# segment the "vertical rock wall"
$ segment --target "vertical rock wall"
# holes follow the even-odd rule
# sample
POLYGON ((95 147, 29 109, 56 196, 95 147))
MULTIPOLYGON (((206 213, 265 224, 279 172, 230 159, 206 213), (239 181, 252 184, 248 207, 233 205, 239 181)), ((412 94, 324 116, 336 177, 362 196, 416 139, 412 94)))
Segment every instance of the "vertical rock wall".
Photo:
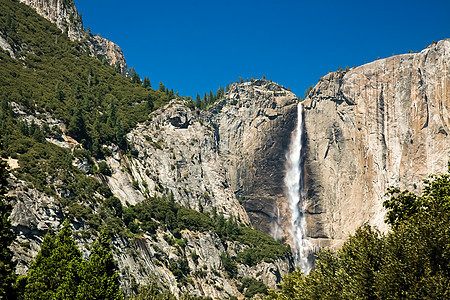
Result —
POLYGON ((227 174, 232 189, 242 202, 253 225, 265 232, 281 238, 282 224, 287 224, 285 220, 277 220, 278 211, 288 211, 284 188, 285 162, 291 134, 295 126, 298 98, 291 92, 285 88, 275 83, 263 80, 247 83, 230 85, 226 94, 227 99, 217 105, 218 113, 212 112, 213 123, 216 124, 219 147, 219 153, 222 158, 227 169, 227 174))
POLYGON ((305 165, 306 175, 304 192, 308 202, 307 212, 308 236, 318 246, 337 245, 358 227, 368 222, 385 231, 383 202, 387 188, 392 185, 420 193, 423 179, 429 174, 445 172, 450 155, 450 76, 449 72, 450 58, 450 40, 443 40, 428 47, 418 54, 406 54, 383 59, 343 72, 330 73, 321 78, 305 101, 306 155, 305 165))

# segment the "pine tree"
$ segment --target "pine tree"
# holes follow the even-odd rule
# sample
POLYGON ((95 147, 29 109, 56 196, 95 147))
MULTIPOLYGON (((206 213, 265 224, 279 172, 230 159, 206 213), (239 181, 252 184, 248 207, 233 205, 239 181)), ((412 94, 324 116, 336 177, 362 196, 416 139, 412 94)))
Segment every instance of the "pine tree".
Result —
POLYGON ((91 255, 88 261, 83 264, 83 280, 78 290, 77 299, 123 299, 122 291, 120 290, 119 277, 117 270, 116 262, 114 261, 108 237, 105 233, 101 233, 99 239, 94 243, 91 255))
POLYGON ((117 109, 115 103, 115 97, 112 97, 109 109, 107 123, 111 128, 114 128, 116 126, 117 122, 117 109))
POLYGON ((152 111, 154 109, 154 105, 153 98, 151 95, 152 94, 148 94, 146 98, 146 101, 148 109, 152 111))
POLYGON ((9 219, 12 209, 8 202, 7 191, 7 180, 9 173, 7 169, 7 165, 5 161, 0 160, 0 298, 8 299, 9 297, 13 298, 13 289, 12 285, 15 279, 15 262, 13 262, 13 253, 9 247, 14 239, 14 235, 11 229, 11 223, 9 219))
POLYGON ((151 83, 149 78, 145 77, 143 83, 144 88, 151 88, 151 83))
POLYGON ((159 91, 161 92, 165 92, 166 90, 164 85, 160 80, 159 87, 159 91))
POLYGON ((126 150, 127 148, 127 143, 125 135, 125 132, 121 124, 121 122, 117 122, 116 131, 116 137, 117 145, 118 145, 120 149, 126 150))
POLYGON ((199 109, 201 109, 202 105, 200 96, 201 95, 197 94, 196 101, 196 107, 199 109))
POLYGON ((140 77, 138 73, 135 72, 132 77, 132 82, 135 83, 141 83, 140 77))
POLYGON ((71 135, 77 139, 80 140, 87 137, 87 134, 85 120, 84 118, 82 109, 78 106, 77 106, 73 115, 70 121, 68 130, 71 135))
POLYGON ((24 296, 25 299, 74 299, 77 292, 77 287, 81 281, 78 273, 81 267, 82 260, 81 253, 75 243, 71 236, 72 232, 67 218, 63 225, 62 229, 55 238, 52 233, 48 232, 45 237, 40 250, 28 273, 24 296))
POLYGON ((59 101, 63 101, 65 97, 64 93, 61 86, 61 82, 58 81, 55 87, 56 100, 57 98, 59 101))

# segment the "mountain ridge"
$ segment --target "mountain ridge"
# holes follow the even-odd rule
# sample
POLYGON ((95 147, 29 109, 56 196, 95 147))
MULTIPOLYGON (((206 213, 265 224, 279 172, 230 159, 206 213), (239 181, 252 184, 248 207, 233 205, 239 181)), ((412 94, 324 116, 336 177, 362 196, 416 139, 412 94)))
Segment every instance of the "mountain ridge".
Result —
POLYGON ((68 0, 20 0, 20 2, 35 9, 37 13, 57 25, 58 28, 67 33, 68 37, 73 41, 88 41, 88 47, 91 56, 106 60, 108 64, 118 67, 124 75, 128 74, 127 64, 123 52, 118 45, 113 42, 98 35, 92 35, 89 31, 84 28, 81 14, 79 14, 74 1, 68 0))

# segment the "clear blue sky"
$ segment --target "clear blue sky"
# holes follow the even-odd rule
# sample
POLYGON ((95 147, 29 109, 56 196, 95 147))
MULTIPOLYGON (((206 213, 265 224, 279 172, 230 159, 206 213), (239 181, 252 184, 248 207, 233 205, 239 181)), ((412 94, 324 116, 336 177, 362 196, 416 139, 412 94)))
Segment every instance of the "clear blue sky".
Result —
POLYGON ((450 37, 450 0, 404 1, 391 0, 387 1, 350 1, 240 0, 183 0, 175 1, 131 0, 127 1, 109 0, 75 0, 76 5, 83 18, 85 27, 117 43, 123 50, 129 67, 134 67, 141 77, 149 77, 155 89, 161 80, 168 89, 172 88, 183 96, 201 95, 236 80, 239 76, 261 78, 263 74, 270 79, 290 88, 301 98, 308 85, 314 85, 321 76, 340 67, 358 65, 395 54, 405 53, 411 50, 420 51, 431 42, 450 37))

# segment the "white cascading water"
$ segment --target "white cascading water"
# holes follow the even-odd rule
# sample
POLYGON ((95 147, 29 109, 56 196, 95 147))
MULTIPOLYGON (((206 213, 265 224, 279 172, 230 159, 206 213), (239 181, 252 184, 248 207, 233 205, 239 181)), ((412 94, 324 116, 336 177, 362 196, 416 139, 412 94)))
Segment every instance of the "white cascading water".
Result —
POLYGON ((302 200, 303 177, 302 170, 302 146, 303 124, 303 109, 301 101, 298 105, 297 120, 297 125, 295 130, 293 133, 289 151, 286 155, 287 162, 286 165, 286 172, 285 183, 287 188, 289 205, 291 216, 291 230, 290 232, 293 244, 295 264, 306 274, 310 273, 311 267, 308 261, 308 255, 311 248, 306 236, 306 221, 304 215, 304 210, 305 204, 302 200))

